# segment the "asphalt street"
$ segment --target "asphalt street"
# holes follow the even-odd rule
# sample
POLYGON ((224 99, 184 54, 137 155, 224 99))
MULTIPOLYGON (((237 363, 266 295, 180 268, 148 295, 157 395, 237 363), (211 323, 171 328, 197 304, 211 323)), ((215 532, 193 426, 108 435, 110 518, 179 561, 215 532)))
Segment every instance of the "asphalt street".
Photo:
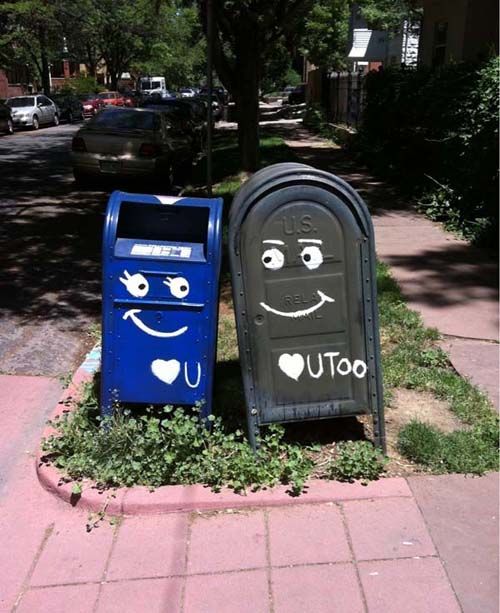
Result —
POLYGON ((70 161, 71 138, 81 124, 42 128, 37 131, 20 131, 0 139, 0 374, 64 376, 74 369, 85 352, 94 341, 91 332, 100 317, 100 248, 102 223, 107 195, 106 191, 78 190, 73 180, 70 161))

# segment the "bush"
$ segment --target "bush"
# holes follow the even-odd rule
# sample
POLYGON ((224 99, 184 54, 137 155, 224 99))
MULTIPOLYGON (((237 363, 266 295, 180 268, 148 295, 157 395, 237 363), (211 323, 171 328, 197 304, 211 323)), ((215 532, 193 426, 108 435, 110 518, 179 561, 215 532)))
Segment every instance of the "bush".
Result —
POLYGON ((378 479, 384 470, 386 460, 380 450, 374 448, 372 444, 366 441, 346 441, 338 444, 336 456, 330 465, 326 470, 329 478, 341 481, 347 481, 351 482, 357 479, 364 480, 373 480, 378 479))
POLYGON ((366 100, 363 122, 358 142, 367 162, 380 172, 398 178, 420 198, 421 206, 431 218, 442 221, 472 240, 494 244, 498 238, 498 92, 500 82, 498 57, 479 64, 450 64, 435 70, 420 68, 416 70, 390 68, 368 74, 366 78, 366 100))
POLYGON ((86 76, 80 76, 65 80, 61 90, 62 93, 72 93, 77 95, 91 93, 96 93, 100 91, 104 91, 104 87, 99 85, 94 77, 86 76))

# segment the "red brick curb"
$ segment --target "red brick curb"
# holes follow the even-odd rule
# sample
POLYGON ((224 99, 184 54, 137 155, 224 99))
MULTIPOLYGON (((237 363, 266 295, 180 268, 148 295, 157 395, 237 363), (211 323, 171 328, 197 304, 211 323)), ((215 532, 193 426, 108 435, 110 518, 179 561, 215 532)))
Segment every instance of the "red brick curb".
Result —
MULTIPOLYGON (((82 494, 76 495, 72 494, 72 484, 65 482, 60 472, 52 465, 42 462, 43 452, 39 449, 36 459, 36 470, 39 481, 44 489, 68 503, 82 510, 97 512, 103 511, 112 515, 150 515, 163 513, 263 507, 332 502, 360 499, 368 499, 394 497, 413 497, 405 478, 386 478, 364 485, 358 482, 352 484, 320 480, 312 480, 307 483, 306 491, 298 497, 290 495, 288 486, 281 486, 243 494, 237 494, 225 487, 218 493, 203 485, 177 485, 160 487, 153 491, 145 487, 122 488, 100 492, 91 481, 82 483, 82 494)), ((53 414, 52 419, 66 411, 70 411, 81 396, 82 385, 91 381, 98 364, 95 347, 76 372, 69 387, 65 390, 53 414)), ((44 439, 55 432, 51 427, 47 426, 43 433, 44 439)))

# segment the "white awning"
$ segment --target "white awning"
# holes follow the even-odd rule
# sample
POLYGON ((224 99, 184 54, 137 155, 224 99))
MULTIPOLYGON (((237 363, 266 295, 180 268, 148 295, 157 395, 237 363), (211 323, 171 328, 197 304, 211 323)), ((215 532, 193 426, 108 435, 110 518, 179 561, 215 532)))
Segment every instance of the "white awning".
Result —
POLYGON ((361 59, 367 61, 381 61, 385 60, 387 53, 387 48, 388 38, 386 32, 359 28, 353 30, 353 44, 351 50, 348 55, 349 58, 356 59, 361 59))

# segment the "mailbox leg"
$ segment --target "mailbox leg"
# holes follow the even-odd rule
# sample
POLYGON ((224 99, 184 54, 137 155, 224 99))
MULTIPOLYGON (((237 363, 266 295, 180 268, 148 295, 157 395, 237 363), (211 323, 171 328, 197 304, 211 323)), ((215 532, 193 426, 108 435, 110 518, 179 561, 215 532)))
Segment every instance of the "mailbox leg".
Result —
POLYGON ((383 410, 378 409, 373 414, 373 422, 374 438, 374 442, 376 446, 382 449, 385 456, 387 452, 385 429, 385 425, 383 415, 383 410))
POLYGON ((251 446, 254 452, 256 452, 258 445, 258 440, 260 437, 260 430, 259 426, 253 416, 248 415, 248 439, 251 446))

